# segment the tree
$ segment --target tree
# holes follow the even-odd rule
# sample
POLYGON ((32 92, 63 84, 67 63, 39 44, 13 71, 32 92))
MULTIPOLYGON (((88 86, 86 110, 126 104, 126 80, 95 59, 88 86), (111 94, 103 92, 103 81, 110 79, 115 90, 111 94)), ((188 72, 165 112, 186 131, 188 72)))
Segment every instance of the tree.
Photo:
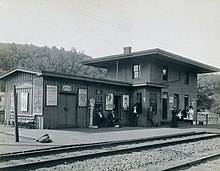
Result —
POLYGON ((198 77, 198 82, 197 89, 198 91, 197 96, 198 102, 197 100, 198 109, 204 110, 205 109, 211 110, 211 111, 220 115, 220 102, 219 104, 220 98, 220 75, 218 74, 206 74, 198 77))
POLYGON ((92 59, 83 52, 77 52, 76 48, 71 48, 71 50, 67 51, 63 48, 58 49, 58 48, 54 46, 51 48, 45 46, 43 47, 39 47, 32 45, 28 45, 14 44, 16 43, 10 44, 0 43, 0 69, 5 71, 9 70, 13 68, 20 67, 32 69, 37 70, 42 70, 51 71, 68 74, 79 75, 89 76, 96 77, 102 77, 106 75, 106 71, 102 69, 99 69, 92 67, 82 65, 81 62, 88 59, 92 59))

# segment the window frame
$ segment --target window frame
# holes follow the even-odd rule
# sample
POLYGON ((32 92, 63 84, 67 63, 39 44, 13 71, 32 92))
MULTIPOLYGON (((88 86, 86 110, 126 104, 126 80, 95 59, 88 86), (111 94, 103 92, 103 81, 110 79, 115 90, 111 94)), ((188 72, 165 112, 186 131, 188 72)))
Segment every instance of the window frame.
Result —
POLYGON ((164 81, 168 81, 168 67, 167 66, 163 66, 162 73, 162 78, 164 81), (164 72, 165 71, 167 72, 164 72))
POLYGON ((184 81, 185 85, 189 85, 189 81, 190 73, 189 72, 185 72, 185 74, 184 81))
POLYGON ((132 67, 132 77, 133 79, 137 79, 141 77, 141 65, 139 64, 134 64, 132 67))

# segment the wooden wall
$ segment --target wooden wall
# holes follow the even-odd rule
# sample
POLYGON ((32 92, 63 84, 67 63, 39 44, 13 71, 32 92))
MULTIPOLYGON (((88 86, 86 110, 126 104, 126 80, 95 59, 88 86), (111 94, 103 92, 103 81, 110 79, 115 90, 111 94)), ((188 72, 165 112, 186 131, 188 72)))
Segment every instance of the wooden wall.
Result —
POLYGON ((28 92, 29 96, 29 100, 28 111, 26 112, 22 112, 19 107, 20 105, 20 101, 18 98, 18 114, 26 114, 31 115, 32 113, 32 89, 31 85, 33 84, 33 79, 38 77, 37 75, 28 73, 20 72, 15 72, 7 77, 6 82, 6 105, 5 109, 6 115, 6 120, 8 121, 11 114, 15 114, 13 113, 15 112, 11 111, 11 93, 13 93, 13 88, 15 84, 17 88, 18 87, 21 87, 17 89, 18 94, 20 94, 22 92, 28 92))
MULTIPOLYGON (((88 127, 89 125, 89 99, 94 98, 95 100, 96 96, 96 91, 101 89, 102 93, 103 104, 102 105, 103 113, 107 118, 107 116, 110 111, 105 110, 105 97, 106 93, 111 93, 115 96, 117 96, 121 97, 121 103, 123 94, 126 95, 130 95, 130 88, 120 86, 104 84, 102 83, 97 83, 85 81, 70 80, 50 77, 45 77, 44 80, 44 112, 43 110, 44 116, 44 128, 56 128, 58 125, 60 117, 60 108, 59 104, 56 106, 47 106, 46 103, 46 86, 49 85, 56 85, 58 88, 58 103, 62 93, 76 95, 77 100, 75 105, 76 107, 76 125, 74 126, 81 127, 88 127), (78 90, 79 88, 88 90, 88 102, 86 107, 79 107, 78 104, 78 90), (61 89, 63 85, 68 85, 73 89, 69 92, 65 92, 61 89)), ((121 107, 121 118, 124 126, 125 125, 129 125, 129 111, 123 111, 121 107)))

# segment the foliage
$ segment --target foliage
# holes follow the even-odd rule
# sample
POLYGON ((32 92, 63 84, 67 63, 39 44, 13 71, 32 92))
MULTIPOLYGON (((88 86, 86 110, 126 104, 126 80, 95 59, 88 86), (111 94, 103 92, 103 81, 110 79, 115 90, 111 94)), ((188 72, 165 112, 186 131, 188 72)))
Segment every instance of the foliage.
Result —
POLYGON ((218 74, 205 74, 203 75, 199 75, 198 80, 198 85, 197 83, 198 88, 197 99, 198 99, 197 103, 198 105, 198 109, 203 110, 208 109, 215 113, 220 114, 220 75, 218 74))
MULTIPOLYGON (((105 70, 92 67, 83 65, 82 66, 81 62, 88 59, 92 58, 84 54, 84 52, 78 52, 74 47, 69 51, 67 51, 63 48, 58 49, 58 48, 54 46, 51 48, 45 46, 43 47, 38 47, 33 45, 29 45, 25 44, 26 45, 11 43, 13 44, 0 43, 0 75, 4 72, 17 67, 21 67, 29 69, 38 70, 43 70, 56 72, 68 74, 88 76, 100 78, 105 76, 106 72, 105 70)), ((2 83, 0 83, 0 87, 2 91, 4 91, 4 87, 2 83)))
POLYGON ((4 72, 13 68, 20 67, 37 70, 44 70, 57 72, 69 74, 89 76, 96 77, 102 77, 106 75, 104 70, 82 65, 81 62, 88 59, 92 58, 88 56, 82 52, 78 52, 74 47, 69 51, 67 51, 63 48, 58 49, 58 48, 54 46, 51 48, 45 46, 43 47, 39 47, 32 45, 28 45, 14 44, 16 43, 10 44, 0 43, 0 67, 4 72))

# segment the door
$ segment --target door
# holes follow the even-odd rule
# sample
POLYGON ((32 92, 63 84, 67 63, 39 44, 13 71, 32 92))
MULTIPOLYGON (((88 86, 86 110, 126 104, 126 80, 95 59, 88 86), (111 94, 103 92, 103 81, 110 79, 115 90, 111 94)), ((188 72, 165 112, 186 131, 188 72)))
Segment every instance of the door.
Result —
POLYGON ((59 108, 59 125, 64 127, 67 126, 76 126, 76 112, 77 100, 77 96, 73 94, 69 94, 61 93, 59 95, 59 104, 58 102, 59 108))
POLYGON ((151 103, 148 105, 153 107, 153 112, 154 110, 157 114, 157 93, 155 92, 151 92, 150 95, 150 102, 151 103))
POLYGON ((163 93, 162 100, 162 119, 167 119, 168 107, 168 93, 163 93))
POLYGON ((119 96, 114 96, 114 111, 116 116, 120 118, 121 118, 121 108, 122 110, 121 105, 121 97, 119 96))
POLYGON ((184 109, 188 109, 189 105, 189 97, 190 96, 186 95, 184 97, 184 109))

